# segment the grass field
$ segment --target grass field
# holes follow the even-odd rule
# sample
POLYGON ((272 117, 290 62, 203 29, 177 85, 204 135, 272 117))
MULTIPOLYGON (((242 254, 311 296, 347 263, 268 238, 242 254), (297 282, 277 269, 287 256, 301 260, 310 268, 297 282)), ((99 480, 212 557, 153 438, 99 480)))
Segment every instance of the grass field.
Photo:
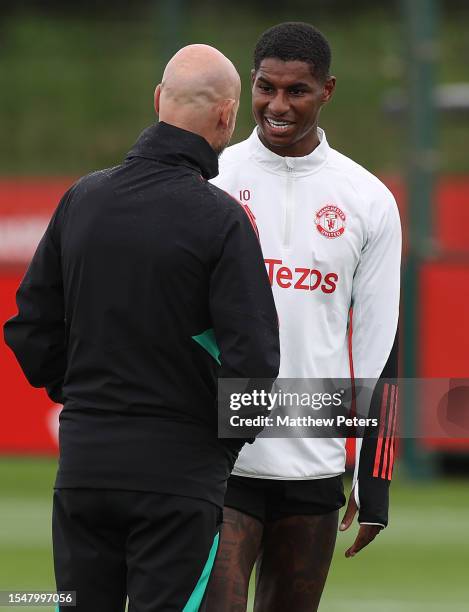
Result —
MULTIPOLYGON (((335 557, 320 612, 467 612, 469 596, 467 572, 469 560, 469 543, 467 524, 469 501, 469 489, 467 480, 441 480, 423 485, 401 481, 393 483, 390 527, 366 550, 353 559, 345 559, 343 554, 354 534, 339 535, 335 557)), ((50 539, 51 488, 55 474, 55 461, 43 459, 0 459, 0 590, 13 589, 54 589, 50 539)))

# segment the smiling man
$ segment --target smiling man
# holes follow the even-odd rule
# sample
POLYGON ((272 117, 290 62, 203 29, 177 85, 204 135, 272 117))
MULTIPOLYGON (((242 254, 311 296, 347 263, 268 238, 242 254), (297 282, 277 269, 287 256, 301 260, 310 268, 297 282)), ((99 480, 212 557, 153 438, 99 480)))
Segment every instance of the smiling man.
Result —
MULTIPOLYGON (((318 124, 320 110, 333 96, 336 80, 330 73, 331 52, 327 40, 317 29, 305 23, 284 23, 267 30, 256 44, 252 74, 252 107, 257 125, 249 139, 225 150, 215 183, 248 205, 256 217, 267 270, 272 285, 280 323, 281 356, 280 377, 287 378, 366 378, 378 380, 369 414, 387 424, 378 440, 365 431, 365 438, 357 440, 356 468, 352 492, 340 529, 349 529, 357 512, 360 525, 357 537, 345 555, 350 558, 372 541, 388 521, 388 493, 393 461, 393 427, 396 415, 397 335, 401 239, 399 215, 393 196, 379 180, 356 163, 331 148, 318 124), (353 312, 352 360, 349 355, 351 308, 353 312)), ((340 509, 345 502, 341 476, 345 468, 345 439, 284 439, 262 438, 241 452, 228 484, 220 548, 209 590, 208 608, 210 612, 240 611, 246 609, 249 579, 257 558, 255 612, 312 612, 317 610, 334 550, 340 509)))

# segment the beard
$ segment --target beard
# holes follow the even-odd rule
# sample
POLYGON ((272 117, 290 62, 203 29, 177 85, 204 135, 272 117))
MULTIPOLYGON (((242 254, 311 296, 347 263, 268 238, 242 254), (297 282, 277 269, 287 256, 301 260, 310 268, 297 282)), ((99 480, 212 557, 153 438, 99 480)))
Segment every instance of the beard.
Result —
POLYGON ((219 158, 224 150, 225 150, 229 143, 231 139, 231 137, 227 140, 225 139, 222 141, 213 145, 213 149, 219 158))
POLYGON ((226 145, 218 147, 215 150, 216 155, 217 153, 218 158, 220 157, 224 150, 225 150, 228 143, 226 145))
POLYGON ((220 138, 219 142, 212 144, 213 148, 218 157, 219 157, 229 144, 231 140, 234 130, 235 125, 236 115, 234 115, 231 120, 228 128, 221 135, 220 133, 220 138))

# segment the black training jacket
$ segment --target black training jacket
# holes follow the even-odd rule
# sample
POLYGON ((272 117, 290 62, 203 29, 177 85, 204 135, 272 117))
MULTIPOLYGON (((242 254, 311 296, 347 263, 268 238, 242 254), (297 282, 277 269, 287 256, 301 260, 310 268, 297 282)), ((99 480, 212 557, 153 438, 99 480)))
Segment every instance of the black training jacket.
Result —
POLYGON ((161 122, 146 129, 121 165, 91 174, 79 180, 61 199, 17 293, 18 314, 5 324, 5 341, 13 349, 30 384, 45 388, 54 401, 65 403, 60 419, 60 460, 56 487, 97 487, 155 491, 199 497, 222 506, 225 482, 236 454, 217 438, 216 377, 276 378, 279 365, 279 347, 277 315, 259 243, 250 216, 237 201, 206 181, 218 173, 217 155, 202 137, 161 122))

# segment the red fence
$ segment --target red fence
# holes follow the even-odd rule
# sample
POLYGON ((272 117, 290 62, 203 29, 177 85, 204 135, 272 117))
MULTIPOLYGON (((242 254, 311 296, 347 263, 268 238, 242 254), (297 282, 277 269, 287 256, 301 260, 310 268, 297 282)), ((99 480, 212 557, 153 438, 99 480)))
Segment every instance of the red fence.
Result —
MULTIPOLYGON (((0 322, 2 323, 16 312, 15 293, 26 266, 32 255, 54 209, 63 193, 72 183, 72 179, 28 179, 27 181, 11 180, 0 180, 0 322)), ((57 423, 59 407, 53 404, 44 391, 31 388, 26 381, 13 355, 3 342, 0 342, 0 369, 2 381, 1 403, 2 407, 2 421, 0 429, 0 453, 55 453, 57 449, 57 423)))

